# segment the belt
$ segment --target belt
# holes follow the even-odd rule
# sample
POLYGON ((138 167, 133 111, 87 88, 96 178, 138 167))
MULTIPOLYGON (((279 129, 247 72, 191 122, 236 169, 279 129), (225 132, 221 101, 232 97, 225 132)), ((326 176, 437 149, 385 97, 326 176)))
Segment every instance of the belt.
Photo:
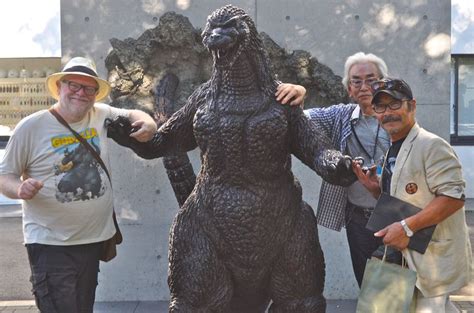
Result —
POLYGON ((373 207, 367 208, 358 206, 351 203, 349 203, 350 205, 353 209, 353 211, 358 213, 363 214, 366 219, 369 219, 374 209, 373 207))

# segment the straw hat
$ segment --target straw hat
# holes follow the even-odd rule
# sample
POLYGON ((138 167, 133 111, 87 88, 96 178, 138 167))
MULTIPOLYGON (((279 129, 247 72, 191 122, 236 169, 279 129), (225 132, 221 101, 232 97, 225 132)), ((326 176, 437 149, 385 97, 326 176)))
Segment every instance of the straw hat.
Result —
POLYGON ((75 57, 70 60, 64 67, 62 71, 57 73, 54 73, 48 76, 46 80, 46 85, 48 90, 50 94, 54 99, 59 100, 58 88, 56 83, 62 79, 66 75, 78 75, 90 77, 94 79, 97 83, 99 87, 97 95, 95 100, 99 101, 107 97, 110 92, 111 88, 108 82, 98 77, 95 64, 92 60, 82 57, 75 57))

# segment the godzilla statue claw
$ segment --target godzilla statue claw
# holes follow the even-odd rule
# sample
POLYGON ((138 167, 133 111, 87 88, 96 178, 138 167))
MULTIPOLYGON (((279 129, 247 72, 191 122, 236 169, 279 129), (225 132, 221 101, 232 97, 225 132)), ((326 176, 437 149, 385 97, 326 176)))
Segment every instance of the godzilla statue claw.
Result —
POLYGON ((158 143, 162 142, 162 137, 160 133, 156 133, 152 139, 148 143, 143 143, 129 136, 138 129, 132 126, 130 121, 127 117, 121 116, 111 119, 107 118, 105 121, 105 125, 107 128, 107 137, 111 138, 117 143, 122 146, 130 148, 136 153, 142 157, 147 159, 151 159, 154 157, 151 154, 150 148, 158 143))
POLYGON ((129 136, 138 129, 133 127, 132 127, 131 123, 129 119, 123 116, 119 116, 114 119, 107 118, 105 121, 105 126, 108 128, 107 135, 110 139, 111 138, 120 145, 127 147, 131 147, 140 143, 136 139, 129 136))
POLYGON ((348 186, 355 182, 357 178, 352 169, 352 164, 353 158, 347 155, 341 155, 341 153, 335 150, 327 150, 320 156, 320 161, 324 166, 327 170, 327 174, 324 179, 330 183, 339 185, 344 186, 348 186))

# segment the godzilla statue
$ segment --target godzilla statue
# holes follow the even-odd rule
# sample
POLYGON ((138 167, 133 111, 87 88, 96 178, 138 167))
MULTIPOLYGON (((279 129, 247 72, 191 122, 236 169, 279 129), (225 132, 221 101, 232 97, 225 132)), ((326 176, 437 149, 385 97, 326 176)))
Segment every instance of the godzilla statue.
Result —
POLYGON ((109 136, 123 146, 128 146, 141 157, 148 159, 173 155, 200 147, 202 165, 193 191, 181 207, 171 228, 169 258, 169 285, 171 293, 170 312, 264 313, 270 303, 269 312, 325 312, 326 305, 323 293, 325 271, 323 254, 319 242, 315 217, 311 207, 303 201, 301 188, 291 171, 291 154, 295 156, 329 182, 347 186, 356 179, 351 169, 351 159, 332 149, 320 129, 306 118, 301 108, 284 106, 276 102, 274 95, 278 82, 273 79, 267 57, 253 21, 242 9, 228 5, 215 11, 209 16, 203 34, 203 43, 213 54, 213 76, 190 96, 186 105, 174 114, 161 126, 153 139, 146 143, 139 143, 129 138, 130 124, 125 121, 113 121, 109 126, 109 136))

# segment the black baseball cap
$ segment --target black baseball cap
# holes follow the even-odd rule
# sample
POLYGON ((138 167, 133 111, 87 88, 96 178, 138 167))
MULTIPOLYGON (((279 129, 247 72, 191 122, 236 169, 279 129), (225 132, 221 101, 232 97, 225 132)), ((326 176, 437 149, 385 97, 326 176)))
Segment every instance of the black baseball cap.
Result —
POLYGON ((413 100, 413 95, 410 87, 404 80, 395 78, 387 78, 374 82, 371 86, 373 91, 373 95, 372 104, 376 103, 377 96, 383 93, 387 94, 398 100, 413 100))

